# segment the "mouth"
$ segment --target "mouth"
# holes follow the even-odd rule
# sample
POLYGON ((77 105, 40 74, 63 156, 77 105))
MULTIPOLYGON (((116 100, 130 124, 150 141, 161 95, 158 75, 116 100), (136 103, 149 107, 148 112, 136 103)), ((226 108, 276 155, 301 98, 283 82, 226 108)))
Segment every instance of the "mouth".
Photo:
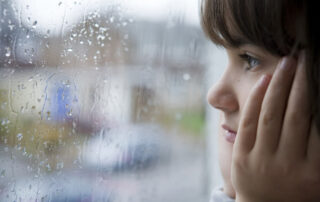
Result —
POLYGON ((223 124, 222 127, 224 130, 225 131, 224 136, 227 141, 231 143, 234 143, 236 138, 237 132, 231 129, 226 125, 223 124))

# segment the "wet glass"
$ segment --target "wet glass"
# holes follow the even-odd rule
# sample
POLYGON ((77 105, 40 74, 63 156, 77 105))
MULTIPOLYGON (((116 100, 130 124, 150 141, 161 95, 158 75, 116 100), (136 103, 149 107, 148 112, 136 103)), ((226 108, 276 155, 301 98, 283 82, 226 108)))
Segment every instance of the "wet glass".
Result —
POLYGON ((0 0, 0 7, 0 201, 145 201, 170 201, 175 202, 208 201, 208 168, 205 132, 206 102, 206 73, 208 53, 208 42, 203 35, 199 22, 199 6, 197 0, 154 1, 132 0, 67 1, 59 0, 0 0))

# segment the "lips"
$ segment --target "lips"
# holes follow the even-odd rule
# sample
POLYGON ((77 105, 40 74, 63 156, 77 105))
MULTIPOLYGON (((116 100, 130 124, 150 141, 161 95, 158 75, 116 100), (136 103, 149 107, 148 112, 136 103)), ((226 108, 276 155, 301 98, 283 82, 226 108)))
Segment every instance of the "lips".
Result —
POLYGON ((227 141, 231 143, 234 143, 237 133, 237 132, 231 129, 226 125, 222 125, 222 129, 223 128, 225 132, 224 136, 227 141))

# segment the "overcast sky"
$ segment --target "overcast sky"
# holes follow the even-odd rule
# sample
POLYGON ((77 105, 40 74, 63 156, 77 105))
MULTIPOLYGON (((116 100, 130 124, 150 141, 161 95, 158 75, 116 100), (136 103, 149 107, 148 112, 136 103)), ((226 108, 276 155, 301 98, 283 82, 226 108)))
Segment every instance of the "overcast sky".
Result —
POLYGON ((60 34, 66 31, 75 23, 82 19, 85 13, 93 12, 96 9, 106 8, 113 5, 119 5, 119 11, 135 20, 143 19, 153 21, 170 20, 170 18, 178 18, 188 24, 199 25, 199 0, 14 0, 17 11, 17 18, 25 25, 30 27, 32 26, 40 33, 45 34, 49 29, 51 34, 60 34))

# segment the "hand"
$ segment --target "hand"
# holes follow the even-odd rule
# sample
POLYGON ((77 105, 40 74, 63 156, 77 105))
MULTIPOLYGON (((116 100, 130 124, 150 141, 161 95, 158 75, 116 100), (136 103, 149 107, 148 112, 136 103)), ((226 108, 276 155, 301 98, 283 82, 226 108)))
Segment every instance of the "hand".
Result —
POLYGON ((294 58, 285 57, 280 61, 271 79, 271 76, 266 75, 254 86, 246 103, 239 125, 237 137, 235 141, 233 155, 231 173, 231 180, 236 192, 236 201, 246 202, 250 201, 255 202, 266 201, 275 202, 279 201, 283 202, 286 201, 290 202, 297 201, 305 202, 312 201, 320 201, 320 138, 315 126, 312 122, 311 109, 306 76, 304 54, 300 54, 297 62, 294 58))

